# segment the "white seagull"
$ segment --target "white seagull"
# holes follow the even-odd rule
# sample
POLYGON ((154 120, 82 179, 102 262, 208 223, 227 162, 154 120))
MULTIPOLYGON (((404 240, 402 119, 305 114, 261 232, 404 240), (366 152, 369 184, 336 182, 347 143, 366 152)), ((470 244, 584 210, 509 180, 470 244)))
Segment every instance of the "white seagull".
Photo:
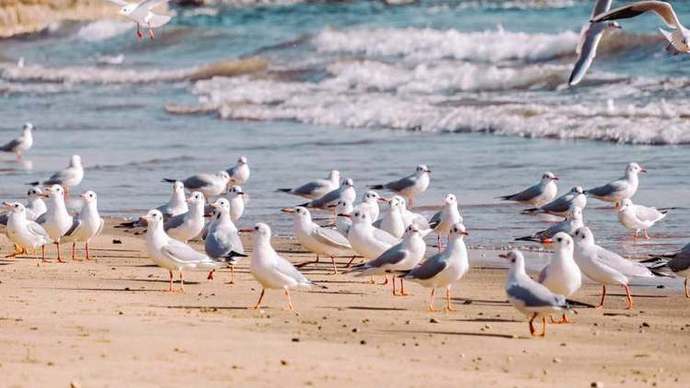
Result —
POLYGON ((551 172, 545 172, 542 176, 540 182, 520 192, 513 194, 499 197, 499 199, 510 201, 514 201, 535 206, 540 206, 551 201, 556 197, 558 190, 556 182, 560 179, 551 172))
POLYGON ((564 232, 571 235, 580 227, 584 226, 583 214, 582 209, 576 206, 572 206, 568 213, 565 220, 553 225, 545 230, 536 233, 530 236, 521 237, 516 239, 516 241, 527 241, 540 242, 546 244, 552 243, 555 235, 560 232, 564 232))
POLYGON ((205 222, 204 217, 205 198, 201 192, 193 192, 187 200, 190 206, 189 211, 170 218, 164 222, 164 228, 165 232, 175 239, 186 242, 196 237, 203 231, 205 222))
MULTIPOLYGON (((230 211, 230 204, 228 200, 224 198, 220 198, 210 205, 214 211, 212 218, 208 225, 204 239, 204 245, 206 254, 214 260, 220 260, 225 262, 230 266, 231 272, 231 279, 230 283, 234 284, 234 266, 241 257, 246 257, 243 245, 239 235, 239 231, 231 218, 230 211)), ((209 280, 213 278, 213 270, 208 275, 209 280)))
POLYGON ((512 263, 506 281, 505 290, 509 301, 517 310, 529 317, 529 327, 531 335, 545 336, 546 332, 546 316, 555 313, 563 312, 569 309, 564 295, 555 294, 542 284, 536 282, 529 277, 525 270, 525 266, 524 257, 519 250, 515 249, 506 254, 498 255, 508 260, 512 263), (543 326, 542 333, 537 334, 534 326, 534 322, 537 318, 541 318, 543 326))
POLYGON ((65 203, 65 194, 63 188, 59 184, 55 184, 45 189, 46 193, 42 195, 48 198, 47 212, 36 220, 46 231, 57 247, 57 260, 62 263, 64 262, 61 258, 60 242, 63 237, 70 229, 74 227, 75 221, 73 217, 67 211, 65 203))
MULTIPOLYGON (((569 297, 577 291, 582 286, 582 275, 580 270, 574 259, 574 243, 571 236, 563 232, 559 232, 553 237, 555 250, 550 261, 542 270, 539 275, 539 283, 547 287, 553 293, 569 297)), ((569 323, 568 316, 564 313, 559 323, 569 323)))
POLYGON ((337 170, 331 170, 327 179, 318 179, 304 184, 295 188, 282 188, 277 190, 277 191, 291 194, 303 197, 309 199, 317 199, 334 190, 338 188, 340 184, 340 172, 337 170))
POLYGON ((147 230, 145 238, 146 248, 149 255, 155 264, 169 271, 169 292, 173 292, 173 271, 178 271, 180 275, 180 291, 184 292, 184 287, 183 270, 209 271, 225 266, 225 263, 213 260, 203 253, 198 252, 188 245, 172 238, 166 234, 163 228, 163 217, 160 211, 153 209, 141 218, 147 222, 147 230))
POLYGON ((75 248, 76 242, 83 242, 85 250, 85 259, 90 261, 89 244, 90 240, 96 237, 102 232, 104 225, 104 221, 99 214, 97 202, 97 196, 95 192, 91 191, 87 191, 81 195, 84 203, 78 215, 75 219, 71 228, 65 233, 64 242, 72 242, 72 260, 75 260, 75 248))
POLYGON ((603 201, 615 203, 617 207, 622 200, 632 198, 635 194, 638 188, 639 183, 638 174, 648 172, 638 164, 633 162, 627 165, 624 177, 604 185, 590 189, 585 191, 586 194, 603 201))
POLYGON ((542 206, 524 210, 523 213, 527 214, 536 213, 543 213, 561 216, 565 216, 572 206, 576 206, 582 209, 586 208, 587 198, 582 187, 580 186, 574 186, 570 191, 550 202, 542 206))
POLYGON ((269 226, 263 223, 257 223, 253 229, 241 229, 240 232, 248 232, 253 234, 253 249, 251 253, 250 271, 254 277, 262 286, 262 290, 259 299, 253 308, 258 309, 261 305, 266 289, 283 289, 288 302, 288 306, 291 311, 295 311, 290 296, 289 289, 296 288, 301 288, 308 289, 315 284, 308 279, 286 259, 278 254, 271 245, 271 230, 269 226))
POLYGON ((450 239, 449 235, 453 227, 457 224, 463 222, 463 217, 461 216, 456 196, 449 193, 444 198, 443 206, 441 210, 434 214, 429 222, 430 227, 437 233, 437 243, 439 251, 442 249, 441 242, 441 236, 446 236, 450 239))
POLYGON ((236 165, 226 170, 230 177, 230 184, 234 186, 243 185, 249 180, 251 173, 247 158, 244 156, 240 156, 237 161, 236 165))
POLYGON ((405 233, 406 225, 401 209, 402 203, 399 196, 395 196, 388 201, 388 207, 380 220, 373 223, 374 226, 387 232, 397 238, 402 238, 403 234, 405 233))
POLYGON ((166 220, 177 215, 185 213, 189 210, 187 201, 185 195, 185 188, 184 184, 180 181, 174 181, 172 185, 172 191, 171 196, 169 200, 166 204, 162 205, 157 208, 163 215, 166 220))
MULTIPOLYGON (((575 260, 580 269, 587 277, 596 282, 602 284, 602 295, 600 303, 597 307, 599 308, 603 307, 606 294, 606 285, 621 285, 626 291, 627 309, 632 309, 634 305, 629 285, 629 278, 622 271, 619 266, 624 259, 612 252, 608 251, 601 247, 595 244, 593 235, 588 228, 584 227, 577 230, 574 235, 575 245, 575 260)), ((632 268, 632 265, 628 265, 627 268, 632 268)))
POLYGON ((247 200, 247 195, 240 186, 234 186, 227 192, 226 197, 229 203, 229 209, 230 215, 232 222, 237 223, 240 219, 244 213, 247 200))
POLYGON ((434 299, 436 288, 446 288, 446 310, 452 311, 451 292, 451 288, 453 283, 459 280, 466 274, 469 269, 468 252, 463 237, 468 235, 466 228, 462 223, 457 223, 449 229, 449 240, 445 250, 428 258, 415 268, 403 276, 403 278, 417 283, 426 288, 431 288, 428 310, 434 312, 434 299))
POLYGON ((377 228, 373 227, 371 220, 367 212, 356 210, 351 214, 338 214, 339 216, 350 217, 352 222, 347 235, 348 240, 351 246, 356 253, 368 260, 372 260, 379 256, 389 248, 401 240, 384 231, 377 228))
POLYGON ((375 221, 379 219, 380 211, 379 202, 388 202, 383 198, 376 191, 370 190, 363 195, 362 202, 356 207, 361 210, 368 211, 371 219, 375 221))
POLYGON ((40 225, 33 221, 27 220, 25 212, 25 207, 21 204, 17 202, 3 202, 3 206, 9 210, 6 235, 15 245, 15 252, 5 257, 14 257, 20 254, 24 254, 28 250, 32 250, 41 247, 42 251, 42 260, 47 261, 45 258, 45 245, 52 242, 47 232, 40 225))
POLYGON ((141 31, 141 26, 148 28, 150 38, 154 40, 155 36, 153 30, 154 28, 158 28, 168 23, 172 17, 168 15, 164 15, 153 12, 152 9, 160 4, 168 2, 170 0, 144 0, 138 3, 132 3, 122 0, 107 0, 121 7, 119 13, 135 22, 137 26, 137 36, 139 39, 143 38, 143 34, 141 31))
MULTIPOLYGON (((25 205, 25 213, 28 220, 34 221, 40 216, 46 212, 47 208, 45 203, 43 200, 43 191, 38 187, 31 187, 27 192, 27 201, 25 205)), ((8 219, 8 214, 0 214, 0 225, 7 225, 8 219)))
MULTIPOLYGON (((604 32, 610 29, 621 29, 620 25, 616 22, 589 22, 583 26, 580 35, 580 39, 576 51, 578 58, 570 75, 568 82, 570 86, 574 86, 581 81, 591 65, 596 55, 596 51, 604 32)), ((591 16, 591 19, 609 10, 613 0, 596 0, 594 6, 591 16)))
POLYGON ((415 173, 395 181, 389 182, 385 184, 374 185, 370 186, 371 189, 378 190, 385 189, 396 193, 405 197, 410 202, 410 207, 414 207, 414 201, 415 197, 423 193, 428 189, 430 182, 430 177, 431 171, 428 166, 424 164, 421 164, 416 167, 415 173))
MULTIPOLYGON (((352 248, 347 238, 340 234, 337 230, 329 229, 320 226, 313 222, 309 210, 303 207, 281 209, 283 212, 293 214, 293 230, 297 239, 302 246, 316 255, 315 263, 319 263, 320 255, 330 256, 333 268, 333 273, 337 274, 338 272, 334 256, 351 255, 352 248)), ((299 266, 302 266, 309 263, 305 263, 299 266)))
MULTIPOLYGON (((422 235, 416 226, 411 225, 406 228, 402 241, 386 250, 375 259, 365 263, 354 266, 351 272, 355 272, 355 276, 365 276, 384 275, 390 272, 403 272, 410 271, 419 264, 424 257, 426 246, 422 235)), ((403 278, 400 278, 400 293, 396 292, 395 276, 393 279, 393 295, 398 295, 402 296, 407 295, 404 290, 404 285, 403 278)))
POLYGON ((40 184, 47 186, 52 185, 60 185, 64 188, 65 197, 68 198, 70 189, 80 184, 84 177, 84 170, 81 157, 78 155, 72 155, 68 167, 55 173, 48 179, 42 182, 37 181, 29 183, 29 185, 36 186, 40 184))
POLYGON ((607 21, 631 18, 649 11, 653 12, 660 16, 668 27, 673 29, 673 31, 668 31, 661 28, 659 29, 668 42, 667 50, 674 49, 679 52, 686 53, 690 53, 690 30, 683 26, 679 20, 671 4, 663 1, 638 1, 640 2, 631 3, 598 15, 591 20, 595 23, 607 21))
POLYGON ((349 178, 346 178, 339 187, 318 198, 300 205, 299 206, 312 208, 325 209, 335 207, 338 201, 342 200, 350 202, 354 202, 356 198, 356 192, 354 186, 353 180, 349 178))
POLYGON ((620 223, 628 229, 633 231, 633 239, 637 239, 638 235, 642 231, 646 239, 650 238, 648 234, 648 229, 667 216, 669 210, 659 210, 657 208, 634 204, 630 199, 625 199, 621 201, 621 206, 618 212, 618 218, 620 223))
MULTIPOLYGON (((189 177, 181 181, 186 189, 190 191, 198 191, 202 193, 207 197, 215 197, 220 195, 226 191, 230 180, 229 174, 225 171, 220 171, 215 174, 200 173, 189 177)), ((173 183, 177 181, 176 179, 164 178, 163 182, 173 183)))
POLYGON ((33 124, 26 122, 23 127, 21 135, 18 137, 1 146, 0 147, 0 151, 5 152, 10 152, 16 155, 17 160, 21 160, 23 153, 27 151, 32 147, 33 143, 33 137, 32 133, 35 128, 33 124))

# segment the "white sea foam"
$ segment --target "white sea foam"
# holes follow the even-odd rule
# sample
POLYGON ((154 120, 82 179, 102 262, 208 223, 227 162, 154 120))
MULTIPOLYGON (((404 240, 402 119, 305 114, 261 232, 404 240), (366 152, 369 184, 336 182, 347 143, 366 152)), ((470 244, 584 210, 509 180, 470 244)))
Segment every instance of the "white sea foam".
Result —
POLYGON ((13 64, 0 64, 0 79, 16 82, 47 82, 73 84, 82 83, 105 84, 138 83, 157 82, 163 81, 167 82, 181 80, 190 76, 196 69, 162 70, 153 69, 147 70, 132 68, 125 69, 90 66, 46 67, 39 65, 27 65, 20 67, 13 64))
POLYGON ((101 20, 99 21, 93 22, 81 27, 77 33, 77 37, 82 40, 94 42, 109 39, 122 34, 134 28, 134 23, 106 20, 101 20))

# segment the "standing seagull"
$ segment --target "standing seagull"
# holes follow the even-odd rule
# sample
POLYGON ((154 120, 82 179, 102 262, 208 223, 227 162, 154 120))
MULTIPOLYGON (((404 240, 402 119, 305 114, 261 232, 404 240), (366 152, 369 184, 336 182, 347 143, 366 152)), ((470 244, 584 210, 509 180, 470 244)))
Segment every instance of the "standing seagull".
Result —
POLYGON ((346 237, 340 234, 337 230, 329 229, 320 226, 313 222, 309 210, 303 207, 281 209, 284 213, 293 213, 294 219, 293 230, 297 239, 304 248, 316 254, 316 259, 313 263, 318 263, 320 254, 330 256, 333 268, 333 273, 337 274, 338 272, 334 256, 345 255, 351 253, 352 248, 346 237))
POLYGON ((540 182, 520 192, 513 194, 499 197, 499 199, 518 202, 535 206, 540 206, 551 201, 556 197, 558 190, 556 182, 560 179, 551 172, 545 172, 542 176, 540 182))
MULTIPOLYGON (((559 294, 568 297, 575 293, 582 286, 582 275, 580 270, 574 259, 574 243, 571 236, 563 232, 559 232, 554 236, 555 250, 550 262, 541 270, 539 277, 539 282, 555 294, 559 294)), ((567 316, 564 312, 559 323, 568 323, 569 321, 567 316)))
POLYGON ((371 220, 366 212, 356 210, 350 215, 340 213, 338 216, 343 216, 351 218, 352 224, 348 231, 347 237, 353 250, 359 255, 368 260, 372 260, 379 256, 389 248, 401 240, 384 231, 373 227, 371 220))
POLYGON ((226 199, 227 199, 229 203, 229 207, 230 215, 232 222, 237 223, 240 219, 244 213, 247 199, 246 200, 247 196, 240 186, 235 186, 230 189, 226 195, 226 199))
POLYGON ((187 201, 185 197, 185 188, 184 184, 180 181, 174 181, 172 185, 172 191, 171 196, 169 200, 166 204, 162 205, 157 208, 163 215, 166 220, 177 215, 185 213, 189 210, 187 201))
POLYGON ((73 224, 72 228, 66 232, 64 238, 66 242, 72 242, 72 260, 75 260, 75 248, 76 242, 84 242, 85 252, 85 259, 90 261, 89 246, 89 241, 101 233, 104 226, 104 220, 99 216, 97 201, 97 196, 95 192, 91 191, 87 191, 80 196, 83 198, 84 204, 73 224))
POLYGON ((185 242, 189 241, 199 235, 203 230, 205 222, 204 217, 204 210, 205 200, 204 195, 200 192, 193 192, 188 200, 190 207, 188 212, 169 218, 164 224, 164 230, 173 238, 185 242))
POLYGON ((253 229, 243 229, 239 232, 249 232, 253 234, 254 241, 251 255, 250 270, 255 279, 262 285, 262 289, 259 299, 253 308, 258 309, 261 305, 266 289, 283 289, 288 302, 288 306, 291 311, 295 310, 290 298, 289 289, 294 288, 310 288, 315 284, 308 279, 300 272, 286 259, 278 254, 271 245, 271 230, 269 226, 263 223, 257 223, 253 229))
POLYGON ((353 180, 347 177, 338 188, 329 192, 321 197, 298 206, 313 208, 324 209, 335 207, 338 201, 342 200, 350 202, 354 202, 356 198, 356 192, 354 186, 353 180))
POLYGON ((48 179, 42 182, 37 181, 29 183, 29 185, 36 186, 40 184, 48 186, 49 185, 59 185, 64 188, 65 198, 69 198, 69 192, 71 188, 79 185, 84 177, 84 170, 81 158, 79 155, 72 155, 70 162, 68 167, 55 173, 48 179))
MULTIPOLYGON (((230 283, 234 284, 234 266, 237 262, 239 257, 246 257, 244 249, 238 230, 232 220, 230 214, 230 204, 228 200, 224 198, 218 198, 211 206, 214 210, 213 217, 209 224, 205 238, 204 244, 206 254, 214 260, 221 260, 227 262, 231 270, 231 279, 230 283)), ((209 279, 213 279, 213 270, 209 274, 209 279)))
POLYGON ((141 24, 148 28, 150 37, 153 41, 155 37, 153 30, 154 28, 158 28, 168 23, 172 17, 168 15, 164 15, 152 12, 152 9, 158 5, 163 3, 167 3, 170 0, 144 0, 138 3, 130 3, 123 0, 107 0, 121 7, 119 13, 135 22, 137 26, 137 30, 136 34, 139 39, 143 38, 143 34, 141 31, 141 24))
POLYGON ((653 207, 648 207, 634 204, 630 199, 625 199, 621 201, 621 207, 618 212, 618 218, 621 224, 634 232, 633 239, 636 239, 642 230, 646 239, 650 238, 648 234, 648 229, 667 216, 668 212, 667 210, 659 210, 653 207))
POLYGON ((370 186, 371 189, 378 190, 386 189, 403 196, 409 201, 410 207, 414 207, 414 200, 416 196, 422 194, 428 189, 430 182, 430 177, 431 171, 427 165, 422 164, 417 166, 414 174, 401 178, 401 179, 384 184, 370 186))
POLYGON ((48 198, 47 211, 37 221, 46 231, 57 247, 57 258, 58 262, 65 263, 61 258, 60 241, 69 230, 73 228, 75 224, 75 220, 67 211, 65 203, 65 194, 61 185, 56 184, 46 189, 47 194, 43 196, 48 198))
POLYGON ((386 210, 381 219, 373 224, 374 226, 383 230, 389 233, 396 238, 401 238, 405 232, 406 226, 401 209, 402 205, 400 196, 394 196, 389 202, 389 206, 386 210))
POLYGON ((581 186, 574 186, 569 192, 542 206, 524 210, 522 213, 528 214, 537 213, 543 213, 561 216, 565 216, 572 206, 576 206, 582 209, 586 208, 587 199, 583 189, 581 186))
MULTIPOLYGON (((38 187, 31 187, 27 192, 27 202, 24 206, 27 220, 35 221, 38 217, 45 213, 47 209, 45 202, 43 200, 43 194, 42 190, 38 187)), ((8 214, 0 214, 0 225, 7 225, 8 219, 8 214)))
POLYGON ((632 309, 634 305, 630 290, 628 277, 619 270, 609 263, 610 257, 608 257, 611 252, 607 251, 595 244, 593 235, 588 228, 584 227, 577 230, 574 235, 575 243, 575 260, 581 271, 589 278, 598 283, 602 284, 602 295, 600 303, 597 308, 603 307, 606 295, 606 285, 620 285, 626 290, 627 309, 632 309))
POLYGON ((368 211, 371 219, 375 221, 379 219, 380 211, 379 202, 387 202, 376 191, 370 190, 364 194, 362 202, 356 207, 361 210, 368 211))
POLYGON ((457 224, 463 222, 463 218, 460 213, 456 196, 453 194, 447 194, 444 199, 443 208, 432 216, 431 220, 429 222, 430 227, 437 233, 437 244, 440 252, 442 248, 441 243, 441 236, 447 236, 450 240, 450 233, 452 228, 457 224))
MULTIPOLYGON (((621 29, 620 25, 616 22, 590 22, 583 26, 580 35, 580 39, 576 51, 578 58, 570 75, 568 82, 570 86, 574 86, 581 81, 591 65, 596 55, 596 51, 604 32, 609 29, 621 29)), ((593 20, 596 16, 608 11, 613 0, 596 0, 594 6, 591 17, 593 20)))
POLYGON ((163 228, 163 217, 160 211, 154 209, 149 211, 142 219, 147 222, 147 230, 145 238, 146 248, 151 259, 159 266, 169 271, 169 292, 173 292, 173 271, 178 271, 180 275, 180 291, 184 293, 184 287, 183 270, 191 270, 208 271, 220 268, 226 264, 211 259, 206 255, 196 251, 188 245, 172 238, 166 234, 163 228))
POLYGON ((327 179, 318 179, 304 184, 295 188, 282 188, 277 190, 277 191, 291 194, 303 197, 309 199, 317 199, 334 190, 338 188, 340 183, 340 172, 337 170, 331 170, 327 179))
MULTIPOLYGON (((198 191, 202 193, 207 197, 214 197, 220 195, 226 191, 230 180, 229 174, 225 171, 220 171, 215 174, 209 174, 203 173, 191 176, 181 181, 186 189, 192 191, 198 191)), ((173 183, 177 181, 176 179, 164 178, 163 182, 173 183)))
POLYGON ((690 243, 688 243, 678 251, 673 253, 661 255, 650 260, 654 262, 649 266, 653 269, 662 267, 666 267, 678 275, 685 276, 684 285, 684 290, 686 298, 690 298, 690 290, 688 286, 690 275, 690 243))
POLYGON ((624 177, 604 185, 585 191, 586 194, 603 201, 615 203, 617 208, 623 199, 629 199, 633 197, 638 189, 639 181, 638 177, 639 173, 647 173, 646 169, 642 168, 639 164, 632 162, 627 165, 624 177))
POLYGON ((562 232, 572 235, 576 230, 584 225, 582 210, 578 206, 573 206, 568 213, 565 220, 553 225, 547 229, 533 234, 534 235, 517 238, 516 241, 527 241, 540 242, 546 244, 553 242, 553 238, 557 233, 562 232))
POLYGON ((226 170, 230 177, 230 184, 234 186, 243 185, 249 180, 250 176, 250 169, 247 158, 244 156, 240 156, 237 161, 236 165, 226 170))
POLYGON ((15 252, 5 257, 14 257, 20 254, 26 253, 30 249, 32 250, 41 247, 42 251, 42 261, 46 261, 45 256, 45 245, 52 242, 47 232, 37 223, 26 218, 25 209, 22 204, 15 202, 4 202, 3 206, 9 210, 7 228, 7 236, 15 245, 15 252))
POLYGON ((547 287, 532 280, 527 274, 525 270, 525 266, 524 257, 519 250, 515 249, 506 254, 499 255, 501 257, 509 260, 512 264, 507 277, 505 288, 508 299, 517 310, 529 317, 529 327, 531 335, 545 336, 546 332, 546 315, 563 312, 569 309, 565 297, 562 295, 552 293, 547 287), (536 330, 534 326, 534 321, 541 316, 543 327, 542 333, 536 335, 536 330))
POLYGON ((22 129, 22 133, 20 136, 1 146, 0 147, 0 151, 5 152, 13 152, 16 156, 17 160, 21 160, 23 153, 27 151, 32 147, 33 143, 33 139, 32 132, 35 128, 32 124, 27 122, 24 125, 22 129))
POLYGON ((421 264, 404 275, 403 278, 417 283, 427 288, 431 288, 428 310, 434 312, 434 299, 436 288, 446 288, 446 310, 453 311, 451 300, 451 290, 452 284, 460 279, 466 274, 469 269, 469 265, 467 248, 464 241, 464 236, 468 235, 465 226, 461 223, 457 223, 449 229, 449 241, 445 250, 425 260, 421 264))
POLYGON ((651 11, 655 13, 663 19, 667 26, 673 29, 673 31, 668 31, 661 28, 659 29, 668 42, 667 50, 673 49, 683 53, 690 53, 690 31, 681 24, 677 16, 670 3, 661 1, 641 1, 632 3, 598 15, 591 20, 595 23, 606 21, 630 18, 637 16, 646 12, 651 11))
MULTIPOLYGON (((407 227, 402 242, 392 246, 375 259, 365 263, 354 266, 354 268, 350 271, 356 273, 355 276, 365 276, 384 275, 390 272, 403 272, 410 271, 420 263, 424 256, 426 249, 426 245, 418 228, 414 224, 407 227)), ((404 290, 403 278, 399 278, 401 286, 399 295, 396 290, 395 277, 393 279, 393 295, 398 295, 402 296, 407 295, 404 290)))

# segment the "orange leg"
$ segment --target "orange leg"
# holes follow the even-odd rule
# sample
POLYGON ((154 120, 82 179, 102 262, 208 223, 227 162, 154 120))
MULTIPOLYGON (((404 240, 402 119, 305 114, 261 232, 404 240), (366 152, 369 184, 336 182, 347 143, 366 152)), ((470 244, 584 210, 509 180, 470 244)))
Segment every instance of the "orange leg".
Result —
POLYGON ((356 257, 357 256, 352 256, 352 257, 348 263, 347 262, 346 268, 350 268, 352 264, 356 257))
POLYGON ((388 279, 387 275, 384 275, 384 280, 381 284, 380 282, 379 285, 387 285, 388 283, 388 279))
POLYGON ((50 262, 50 260, 46 259, 45 254, 45 246, 44 244, 41 248, 41 261, 44 262, 50 262))
POLYGON ((606 286, 604 283, 602 286, 602 296, 600 302, 600 304, 594 308, 602 308, 604 305, 604 303, 606 295, 606 286))
POLYGON ((536 319, 537 315, 537 313, 534 313, 532 317, 530 318, 529 323, 529 328, 531 336, 535 336, 536 330, 534 326, 534 320, 536 319))
POLYGON ((288 307, 290 311, 295 311, 291 299, 289 292, 287 288, 285 288, 284 291, 284 293, 288 301, 288 307))
POLYGON ((87 240, 85 243, 85 258, 87 261, 91 259, 89 251, 89 247, 88 242, 87 240))
POLYGON ((173 275, 172 271, 169 271, 169 287, 167 291, 169 292, 173 292, 173 275))
POLYGON ((210 271, 207 277, 207 280, 213 280, 214 278, 213 274, 214 276, 215 269, 214 269, 210 271))
MULTIPOLYGON (((408 296, 409 294, 405 292, 404 287, 404 279, 400 278, 400 296, 408 296)), ((395 279, 396 278, 393 278, 393 282, 395 279)))
POLYGON ((61 252, 60 243, 58 242, 56 243, 57 249, 57 261, 60 263, 65 263, 61 258, 61 252))
POLYGON ((230 284, 234 284, 235 273, 234 269, 234 265, 231 265, 230 267, 231 273, 231 277, 230 284))
POLYGON ((140 25, 141 24, 137 23, 137 29, 136 33, 137 37, 139 40, 143 38, 143 35, 140 29, 140 25))
POLYGON ((627 285, 623 285, 623 288, 624 286, 626 292, 626 296, 627 304, 626 309, 630 310, 634 308, 634 304, 631 293, 630 287, 627 285))
POLYGON ((149 22, 149 35, 151 40, 154 40, 155 39, 155 35, 152 28, 151 27, 149 22))
POLYGON ((257 302, 253 307, 254 310, 259 309, 262 301, 265 294, 265 290, 263 287, 262 290, 260 294, 260 296, 257 302))
MULTIPOLYGON (((392 285, 393 295, 395 296, 399 295, 398 294, 396 290, 396 286, 395 277, 393 277, 392 281, 392 285)), ((386 276, 386 281, 388 280, 386 276)))
POLYGON ((684 284, 685 294, 686 298, 690 298, 690 293, 688 287, 688 279, 687 276, 684 282, 684 284))
POLYGON ((542 316, 542 322, 543 326, 542 333, 540 335, 541 337, 545 337, 546 333, 546 328, 547 324, 546 320, 546 316, 542 316))
POLYGON ((435 292, 435 288, 432 288, 431 291, 429 301, 428 311, 430 312, 434 312, 438 311, 438 310, 434 308, 434 302, 435 292))
POLYGON ((336 264, 335 258, 332 255, 331 258, 333 269, 333 274, 338 274, 338 270, 336 264))
POLYGON ((551 323, 556 324, 562 324, 569 323, 571 322, 568 317, 566 313, 563 313, 561 319, 557 321, 553 319, 552 315, 551 318, 551 323))
POLYGON ((75 255, 76 247, 76 242, 74 242, 72 243, 71 254, 71 259, 74 261, 76 261, 75 255))
POLYGON ((184 284, 183 273, 181 269, 180 272, 180 280, 181 286, 179 291, 183 293, 185 292, 184 288, 184 284))
POLYGON ((446 299, 447 303, 446 310, 449 311, 453 311, 455 310, 452 306, 451 290, 451 286, 449 284, 446 289, 446 299))

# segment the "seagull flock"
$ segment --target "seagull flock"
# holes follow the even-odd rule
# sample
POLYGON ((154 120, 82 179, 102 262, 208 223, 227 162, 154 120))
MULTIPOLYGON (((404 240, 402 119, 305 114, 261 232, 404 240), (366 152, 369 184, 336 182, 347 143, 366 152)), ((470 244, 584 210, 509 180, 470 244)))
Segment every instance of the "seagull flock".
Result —
MULTIPOLYGON (((305 249, 314 254, 316 260, 295 265, 275 250, 271 243, 271 227, 259 222, 252 228, 237 228, 248 202, 242 187, 250 180, 251 173, 247 158, 241 155, 234 166, 214 174, 202 173, 184 178, 163 178, 172 187, 170 200, 134 221, 120 223, 117 228, 146 228, 144 240, 147 253, 154 263, 169 272, 169 291, 184 291, 184 271, 204 271, 213 280, 215 270, 229 267, 234 283, 234 265, 247 256, 251 273, 263 289, 254 308, 260 308, 266 290, 283 290, 292 311, 291 290, 322 286, 307 279, 298 269, 328 256, 334 275, 340 272, 336 257, 349 257, 344 273, 357 277, 384 278, 383 284, 391 283, 393 296, 406 296, 405 281, 414 282, 429 290, 428 311, 437 311, 434 302, 436 291, 445 289, 445 311, 453 310, 451 288, 470 270, 469 251, 464 239, 469 235, 457 197, 453 193, 446 194, 437 212, 428 217, 407 207, 430 188, 431 168, 421 163, 412 174, 387 183, 370 185, 358 203, 354 181, 337 170, 330 171, 326 179, 317 179, 292 188, 278 188, 277 192, 302 197, 309 201, 281 210, 292 218, 294 238, 305 249), (253 249, 245 251, 240 233, 252 233, 253 249), (203 239, 203 251, 196 250, 189 242, 203 239), (179 273, 180 287, 174 290, 174 272, 179 273), (314 218, 311 212, 319 212, 326 217, 314 218), (428 247, 436 248, 436 252, 427 254, 428 247), (374 190, 389 192, 388 197, 374 190)), ((546 171, 537 183, 519 192, 497 198, 525 205, 522 214, 544 214, 564 218, 548 228, 515 240, 539 243, 554 249, 549 262, 534 279, 526 273, 524 256, 517 248, 499 256, 511 262, 505 289, 509 301, 528 318, 531 335, 545 335, 548 317, 552 323, 568 323, 572 297, 578 292, 586 278, 603 287, 599 308, 604 305, 608 286, 620 286, 625 290, 627 309, 635 307, 629 283, 636 277, 685 276, 685 296, 690 297, 687 282, 690 275, 690 243, 678 251, 639 262, 627 259, 597 244, 592 231, 585 223, 584 212, 589 197, 614 204, 620 223, 631 232, 632 238, 650 238, 648 230, 667 216, 668 210, 633 204, 632 199, 639 187, 639 175, 647 171, 633 161, 627 165, 623 177, 589 190, 577 186, 558 197, 558 176, 546 171), (542 331, 535 329, 540 320, 542 331)), ((74 261, 76 243, 84 243, 85 260, 91 260, 87 244, 103 231, 104 221, 99 214, 96 193, 88 190, 81 194, 81 210, 71 215, 66 204, 70 189, 80 184, 84 177, 84 168, 79 155, 73 155, 68 166, 43 181, 30 182, 26 203, 2 202, 6 212, 0 219, 15 250, 7 258, 42 249, 39 264, 46 262, 46 246, 56 244, 57 262, 64 262, 59 244, 71 242, 74 261)), ((31 145, 20 147, 23 154, 31 147, 33 125, 26 123, 20 137, 8 143, 16 146, 29 136, 31 145)))

